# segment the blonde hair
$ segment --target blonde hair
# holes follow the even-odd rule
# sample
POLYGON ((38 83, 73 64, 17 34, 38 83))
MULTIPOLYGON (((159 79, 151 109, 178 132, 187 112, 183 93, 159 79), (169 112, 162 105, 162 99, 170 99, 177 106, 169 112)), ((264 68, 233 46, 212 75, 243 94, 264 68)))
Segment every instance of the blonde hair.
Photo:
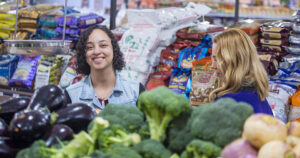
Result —
POLYGON ((257 53, 256 48, 250 38, 246 33, 241 30, 237 29, 230 29, 217 35, 213 39, 213 43, 216 44, 215 54, 216 54, 217 67, 223 78, 220 78, 219 87, 210 93, 209 100, 213 102, 216 98, 225 94, 238 92, 243 87, 253 87, 257 92, 259 96, 262 101, 268 96, 268 77, 266 72, 261 62, 257 53))

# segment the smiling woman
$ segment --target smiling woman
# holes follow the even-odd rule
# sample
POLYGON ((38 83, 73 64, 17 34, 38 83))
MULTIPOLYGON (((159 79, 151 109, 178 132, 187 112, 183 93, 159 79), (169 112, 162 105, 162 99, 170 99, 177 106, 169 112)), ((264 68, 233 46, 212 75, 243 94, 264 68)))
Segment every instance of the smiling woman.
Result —
POLYGON ((88 28, 81 36, 76 46, 77 56, 76 54, 77 64, 76 70, 79 73, 86 75, 87 77, 81 81, 67 88, 66 93, 71 103, 82 102, 94 107, 97 112, 103 109, 107 103, 127 105, 136 105, 136 102, 139 95, 144 89, 143 85, 137 82, 121 77, 118 71, 122 70, 125 65, 124 59, 119 47, 117 41, 111 31, 104 26, 95 25, 88 28))

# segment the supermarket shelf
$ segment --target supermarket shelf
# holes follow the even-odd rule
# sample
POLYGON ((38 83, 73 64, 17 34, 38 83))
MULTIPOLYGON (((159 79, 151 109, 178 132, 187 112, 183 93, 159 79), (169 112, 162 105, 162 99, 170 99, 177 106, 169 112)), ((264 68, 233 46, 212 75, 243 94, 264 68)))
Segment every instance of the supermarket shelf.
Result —
POLYGON ((12 54, 22 54, 41 55, 51 55, 64 54, 68 54, 71 42, 72 41, 62 40, 4 40, 4 49, 3 53, 12 54))
POLYGON ((33 94, 34 90, 31 90, 23 88, 15 87, 11 87, 0 85, 0 97, 10 97, 14 98, 25 97, 31 97, 33 94))
MULTIPOLYGON (((262 19, 277 20, 292 20, 292 17, 278 17, 262 16, 249 16, 239 15, 239 18, 245 18, 258 19, 262 19)), ((218 13, 210 13, 204 16, 207 17, 214 17, 229 18, 234 18, 234 14, 218 13)))

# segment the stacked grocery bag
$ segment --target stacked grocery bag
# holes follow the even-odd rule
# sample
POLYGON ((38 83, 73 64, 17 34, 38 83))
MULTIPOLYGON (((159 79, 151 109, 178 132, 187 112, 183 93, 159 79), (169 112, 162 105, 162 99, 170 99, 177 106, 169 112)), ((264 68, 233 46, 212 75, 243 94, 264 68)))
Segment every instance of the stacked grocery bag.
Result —
POLYGON ((3 39, 8 39, 10 36, 11 32, 13 32, 15 27, 15 14, 1 13, 0 14, 0 38, 3 39))
POLYGON ((53 38, 59 35, 58 34, 56 31, 56 23, 58 18, 63 16, 64 12, 60 9, 53 9, 55 10, 50 10, 46 12, 43 13, 39 18, 39 19, 38 23, 40 27, 38 30, 36 39, 46 39, 48 40, 53 38))
POLYGON ((300 114, 298 106, 295 95, 300 94, 296 92, 300 83, 300 77, 299 73, 300 63, 299 53, 297 53, 297 42, 298 38, 297 31, 297 15, 295 15, 295 23, 290 22, 280 21, 270 22, 262 24, 260 28, 261 32, 260 46, 258 49, 258 53, 262 62, 270 76, 269 83, 269 95, 267 99, 272 109, 274 116, 284 122, 295 120, 300 118, 300 114))
POLYGON ((185 94, 185 96, 190 98, 191 105, 197 105, 208 102, 208 95, 211 90, 216 86, 216 76, 213 77, 214 73, 211 73, 211 61, 210 57, 212 42, 210 35, 217 32, 225 30, 223 29, 225 28, 212 25, 204 24, 200 24, 198 25, 178 30, 176 33, 176 40, 170 45, 165 49, 161 51, 160 60, 157 71, 152 74, 149 81, 147 85, 147 90, 150 90, 159 86, 166 86, 175 92, 181 94, 185 94))
POLYGON ((46 12, 52 9, 59 8, 59 6, 47 5, 36 5, 36 6, 20 9, 18 13, 18 35, 17 33, 18 39, 26 39, 36 34, 39 27, 39 23, 38 23, 40 15, 44 13, 42 12, 46 12))
MULTIPOLYGON (((300 84, 300 49, 300 23, 299 25, 300 19, 300 11, 296 11, 294 15, 293 16, 292 30, 289 37, 290 47, 289 45, 286 49, 289 54, 283 57, 282 61, 279 66, 279 70, 276 75, 272 78, 271 82, 279 88, 276 89, 284 89, 285 92, 290 104, 289 106, 287 120, 290 121, 300 119, 299 88, 298 88, 300 84)), ((283 94, 282 90, 278 92, 283 94)))
POLYGON ((249 35, 249 36, 254 44, 257 46, 259 43, 259 31, 261 24, 264 21, 260 20, 256 20, 249 19, 245 20, 242 20, 230 26, 229 28, 237 28, 242 30, 249 35))
POLYGON ((165 48, 174 42, 176 38, 176 32, 180 29, 195 25, 193 21, 198 19, 202 15, 207 14, 211 9, 202 5, 192 4, 182 8, 167 8, 152 10, 153 9, 145 10, 136 10, 132 9, 127 11, 128 19, 128 24, 130 27, 122 36, 121 40, 119 42, 121 51, 123 52, 126 64, 125 68, 121 72, 121 76, 140 82, 146 86, 149 81, 147 89, 151 89, 155 85, 168 85, 166 78, 170 77, 172 70, 166 75, 162 74, 163 81, 159 83, 152 82, 152 77, 160 78, 160 73, 151 74, 155 72, 158 65, 158 69, 172 69, 171 65, 175 64, 179 51, 177 50, 165 48), (165 68, 161 67, 163 65, 167 66, 165 68))
POLYGON ((287 54, 286 47, 289 46, 289 34, 292 28, 291 26, 292 26, 290 22, 278 21, 274 21, 276 22, 272 22, 264 23, 260 28, 261 32, 261 36, 260 41, 261 46, 258 52, 263 63, 269 75, 275 75, 278 70, 279 62, 282 61, 282 57, 286 55, 287 54))
MULTIPOLYGON (((104 20, 104 18, 94 13, 85 14, 77 13, 72 13, 66 16, 66 24, 65 39, 68 40, 72 41, 73 46, 72 44, 71 48, 75 48, 74 47, 76 43, 79 38, 80 34, 88 27, 94 25, 102 23, 104 20)), ((56 40, 62 39, 63 35, 64 17, 62 16, 63 17, 59 17, 56 22, 57 25, 55 30, 58 35, 52 39, 58 39, 56 40)))

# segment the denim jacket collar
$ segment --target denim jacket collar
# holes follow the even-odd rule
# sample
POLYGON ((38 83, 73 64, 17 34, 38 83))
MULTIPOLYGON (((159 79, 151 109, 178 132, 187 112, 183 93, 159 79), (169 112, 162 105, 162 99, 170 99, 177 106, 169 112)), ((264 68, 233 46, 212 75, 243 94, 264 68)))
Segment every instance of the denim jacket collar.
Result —
MULTIPOLYGON (((91 79, 91 75, 90 75, 82 82, 84 82, 80 97, 80 99, 92 99, 96 96, 92 85, 91 79)), ((114 88, 112 92, 113 93, 120 93, 124 92, 122 91, 122 87, 121 87, 122 85, 120 80, 120 76, 119 72, 116 72, 116 83, 114 88)))

